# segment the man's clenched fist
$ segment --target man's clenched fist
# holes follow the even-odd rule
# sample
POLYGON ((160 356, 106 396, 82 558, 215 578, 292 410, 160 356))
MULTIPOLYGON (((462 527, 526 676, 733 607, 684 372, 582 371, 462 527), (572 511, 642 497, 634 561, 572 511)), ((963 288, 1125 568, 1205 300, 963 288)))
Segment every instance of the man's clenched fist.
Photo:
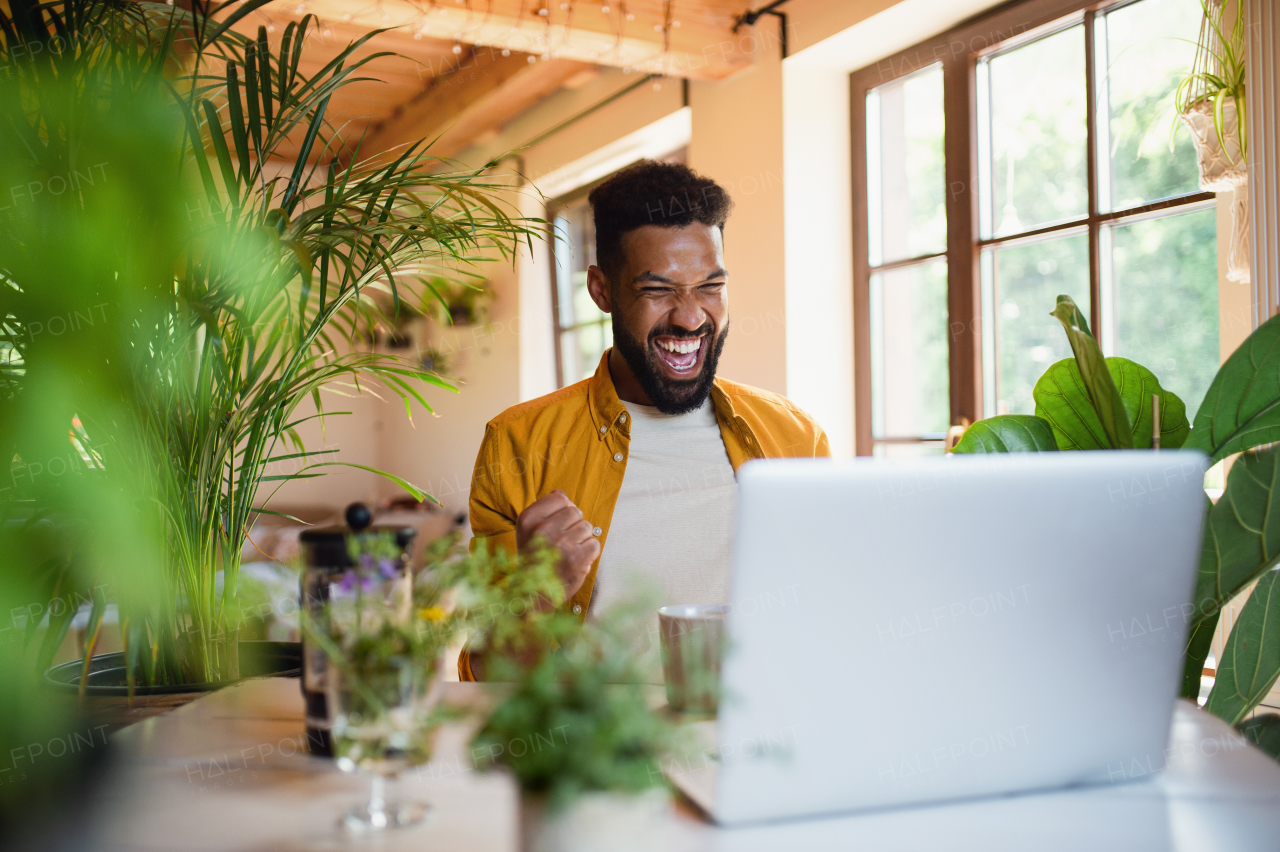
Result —
POLYGON ((581 511, 563 491, 557 489, 528 506, 518 517, 516 527, 518 549, 524 550, 538 534, 562 554, 556 571, 564 585, 566 598, 571 597, 581 589, 592 564, 602 551, 600 541, 593 533, 592 523, 584 519, 581 511))

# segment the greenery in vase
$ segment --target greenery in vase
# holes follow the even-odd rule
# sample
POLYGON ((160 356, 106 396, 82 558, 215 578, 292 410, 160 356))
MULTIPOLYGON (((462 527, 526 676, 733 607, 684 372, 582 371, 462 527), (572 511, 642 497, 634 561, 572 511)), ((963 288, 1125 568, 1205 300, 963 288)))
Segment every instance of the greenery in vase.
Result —
POLYGON ((1280 315, 1262 324, 1221 366, 1191 427, 1182 402, 1147 369, 1125 358, 1104 358, 1082 314, 1069 297, 1059 296, 1053 315, 1062 322, 1075 357, 1052 364, 1035 385, 1036 415, 1000 415, 971 425, 953 451, 959 453, 1077 450, 1150 449, 1157 430, 1160 449, 1183 447, 1201 450, 1213 464, 1236 454, 1222 498, 1207 506, 1202 551, 1184 665, 1182 696, 1194 700, 1198 697, 1203 669, 1223 607, 1256 582, 1225 643, 1206 708, 1244 732, 1280 759, 1280 716, 1273 714, 1247 719, 1280 677, 1280 547, 1268 531, 1280 527, 1280 503, 1275 492, 1280 476, 1280 362, 1280 315))
MULTIPOLYGON (((345 463, 303 443, 300 425, 344 413, 326 406, 321 394, 350 395, 374 380, 405 403, 430 410, 423 388, 454 389, 417 360, 360 348, 366 328, 433 301, 433 283, 492 259, 505 259, 540 230, 537 223, 511 218, 495 199, 508 188, 478 171, 452 171, 418 143, 374 158, 347 149, 325 114, 334 91, 359 80, 362 66, 383 54, 356 55, 371 35, 352 43, 314 73, 304 69, 300 52, 316 19, 289 24, 275 48, 262 27, 254 40, 230 28, 268 0, 177 7, 104 0, 64 0, 43 5, 15 1, 0 19, 0 108, 0 176, 7 186, 36 187, 101 166, 100 183, 57 194, 32 190, 15 226, 0 229, 0 355, 0 449, 25 476, 4 507, 9 516, 83 518, 87 531, 38 569, 31 594, 44 601, 76 591, 95 602, 89 627, 90 655, 107 596, 91 593, 105 587, 119 603, 130 680, 175 684, 237 677, 238 568, 248 528, 268 498, 262 484, 316 476, 345 463), (30 473, 70 452, 69 475, 51 486, 30 473), (47 334, 51 316, 70 320, 79 333, 56 338, 47 334), (304 465, 297 473, 273 475, 268 466, 279 461, 304 465), (75 318, 96 308, 106 317, 90 328, 75 318), (278 176, 268 163, 285 158, 295 165, 278 176)), ((75 614, 70 610, 50 622, 38 664, 47 665, 75 614)), ((400 478, 375 470, 420 497, 422 493, 400 478)))

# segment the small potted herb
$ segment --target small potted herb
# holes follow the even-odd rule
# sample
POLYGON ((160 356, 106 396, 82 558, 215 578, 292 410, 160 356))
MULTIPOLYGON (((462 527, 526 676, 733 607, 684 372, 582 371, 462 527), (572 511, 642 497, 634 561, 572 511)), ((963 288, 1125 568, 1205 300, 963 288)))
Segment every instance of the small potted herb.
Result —
POLYGON ((650 638, 645 628, 655 609, 638 601, 614 610, 580 628, 576 619, 559 613, 538 625, 542 640, 560 646, 531 665, 495 661, 495 674, 518 683, 515 692, 495 710, 472 742, 471 759, 479 770, 505 766, 514 773, 526 795, 524 814, 525 846, 533 851, 661 848, 670 798, 658 763, 677 743, 677 727, 651 705, 640 682, 638 643, 650 638))

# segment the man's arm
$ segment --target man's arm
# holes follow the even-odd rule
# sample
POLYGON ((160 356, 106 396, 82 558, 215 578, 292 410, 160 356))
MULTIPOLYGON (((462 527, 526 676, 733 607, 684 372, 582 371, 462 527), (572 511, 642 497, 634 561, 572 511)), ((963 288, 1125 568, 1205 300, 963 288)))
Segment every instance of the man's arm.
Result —
MULTIPOLYGON (((591 523, 585 520, 582 512, 562 490, 557 489, 533 501, 516 513, 516 508, 527 499, 525 484, 513 473, 506 473, 499 436, 491 424, 487 430, 473 473, 470 501, 470 512, 473 535, 472 548, 480 538, 487 540, 490 547, 502 547, 512 554, 525 549, 538 539, 560 551, 557 573, 564 586, 566 599, 580 589, 601 550, 599 539, 594 535, 591 523)), ((464 649, 459 659, 459 677, 463 680, 478 680, 484 677, 482 655, 464 649)))

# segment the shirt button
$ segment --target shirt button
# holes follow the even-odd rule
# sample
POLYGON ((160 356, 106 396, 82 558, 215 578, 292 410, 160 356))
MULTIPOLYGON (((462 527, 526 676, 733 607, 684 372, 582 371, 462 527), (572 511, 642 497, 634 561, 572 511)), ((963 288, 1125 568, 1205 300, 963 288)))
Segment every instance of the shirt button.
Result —
POLYGON ((622 414, 621 416, 620 414, 619 422, 625 424, 627 421, 627 416, 626 414, 622 414))
POLYGON ((599 537, 602 533, 602 528, 597 526, 593 528, 593 535, 599 537))
POLYGON ((602 434, 607 432, 607 426, 601 426, 599 429, 600 433, 602 433, 602 434))
POLYGON ((573 613, 576 615, 581 614, 583 608, 579 605, 575 604, 572 608, 573 613))
POLYGON ((623 459, 623 454, 619 452, 614 454, 613 459, 616 462, 621 462, 623 459))

